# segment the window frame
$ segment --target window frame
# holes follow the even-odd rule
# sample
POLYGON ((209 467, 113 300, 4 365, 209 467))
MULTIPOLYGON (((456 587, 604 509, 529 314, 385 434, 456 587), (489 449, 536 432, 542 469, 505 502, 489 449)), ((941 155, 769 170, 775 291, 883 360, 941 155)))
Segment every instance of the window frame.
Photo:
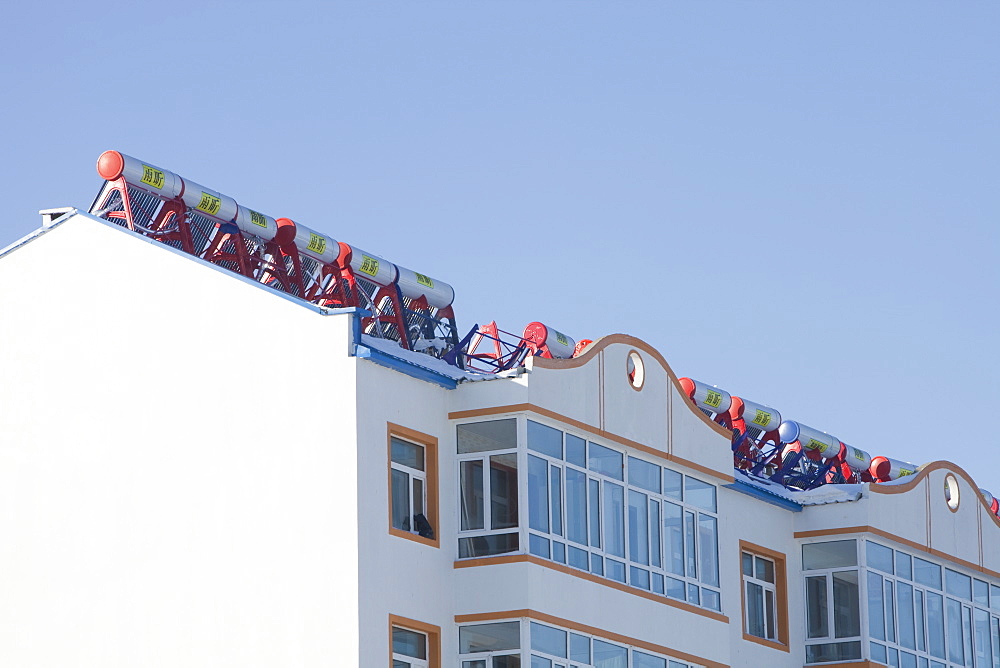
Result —
POLYGON ((739 544, 741 583, 741 598, 743 622, 743 639, 752 642, 785 652, 790 652, 789 635, 787 568, 787 555, 740 539, 739 544), (774 585, 752 578, 753 582, 773 591, 775 595, 775 622, 776 640, 758 637, 748 632, 749 621, 747 611, 747 576, 742 573, 742 556, 745 553, 768 560, 774 565, 774 585))
POLYGON ((440 548, 439 483, 438 438, 391 422, 387 422, 387 481, 388 523, 390 535, 410 540, 436 548, 440 548), (415 473, 407 467, 395 464, 392 459, 392 442, 393 438, 423 447, 425 469, 421 476, 424 482, 424 513, 434 532, 434 538, 421 537, 415 530, 407 531, 393 526, 392 508, 392 471, 396 468, 412 476, 409 488, 410 500, 412 505, 412 477, 415 473))
POLYGON ((412 664, 415 659, 417 663, 415 668, 441 668, 441 630, 438 626, 391 614, 388 618, 388 640, 389 668, 393 668, 393 661, 397 658, 393 648, 393 629, 398 628, 419 633, 425 637, 427 660, 404 656, 398 660, 405 660, 412 664))
POLYGON ((456 559, 463 560, 487 558, 527 553, 523 526, 526 521, 527 502, 526 461, 519 444, 525 441, 525 422, 516 415, 499 415, 467 420, 453 421, 450 426, 456 436, 456 466, 455 470, 456 500, 454 514, 457 530, 456 559), (514 419, 516 431, 514 446, 463 453, 457 452, 457 430, 464 425, 514 419), (463 529, 463 496, 465 492, 462 482, 462 467, 469 462, 479 462, 481 466, 482 516, 483 528, 463 529), (496 500, 502 498, 494 488, 494 458, 513 458, 513 467, 499 462, 497 471, 504 469, 513 474, 513 483, 506 488, 508 505, 512 497, 514 506, 511 511, 514 521, 513 526, 494 528, 493 505, 496 500), (462 540, 508 536, 516 535, 517 548, 484 556, 461 557, 460 545, 462 540))

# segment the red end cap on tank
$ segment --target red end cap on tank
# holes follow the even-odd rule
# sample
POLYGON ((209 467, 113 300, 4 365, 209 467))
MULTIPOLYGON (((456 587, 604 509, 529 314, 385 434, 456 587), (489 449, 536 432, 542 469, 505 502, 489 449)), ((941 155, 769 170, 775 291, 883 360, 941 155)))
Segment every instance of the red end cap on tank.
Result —
POLYGON ((548 336, 548 332, 546 326, 539 322, 532 322, 525 327, 522 339, 527 342, 532 343, 539 347, 545 344, 548 336))
POLYGON ((695 389, 695 385, 693 380, 687 377, 683 377, 678 380, 680 384, 687 397, 693 401, 693 397, 695 389))
POLYGON ((121 153, 117 151, 110 150, 102 153, 97 162, 97 170, 99 175, 104 179, 110 181, 120 177, 124 168, 124 159, 121 153))
POLYGON ((277 232, 274 237, 274 241, 282 248, 286 248, 293 245, 296 234, 296 227, 295 222, 287 218, 278 218, 276 221, 278 228, 277 232))

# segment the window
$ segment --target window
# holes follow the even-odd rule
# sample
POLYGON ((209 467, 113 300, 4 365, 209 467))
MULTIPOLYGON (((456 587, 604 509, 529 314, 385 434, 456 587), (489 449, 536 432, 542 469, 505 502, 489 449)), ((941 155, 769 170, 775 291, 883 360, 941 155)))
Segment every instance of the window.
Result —
POLYGON ((911 666, 934 668, 956 667, 994 668, 1000 665, 1000 586, 871 541, 865 541, 865 554, 869 652, 873 660, 903 668, 911 666))
POLYGON ((440 631, 439 627, 390 614, 390 668, 440 668, 440 631))
POLYGON ((718 550, 717 486, 528 418, 527 423, 528 551, 532 554, 657 594, 720 612, 721 608, 718 550))
POLYGON ((803 544, 802 549, 803 569, 808 572, 805 578, 806 601, 807 663, 815 663, 861 659, 862 654, 859 576, 857 550, 857 540, 842 540, 819 543, 803 544))
POLYGON ((459 558, 481 557, 519 551, 518 520, 517 443, 517 419, 510 418, 499 420, 457 425, 457 440, 459 459, 460 513, 459 558))
POLYGON ((522 621, 510 621, 463 626, 459 628, 460 668, 692 668, 688 663, 675 660, 658 653, 667 649, 650 646, 635 646, 628 644, 624 638, 613 641, 574 630, 526 619, 522 621))
POLYGON ((389 497, 390 533, 396 536, 407 538, 437 547, 439 543, 435 530, 438 521, 437 441, 434 437, 390 423, 388 427, 389 469, 389 497))
POLYGON ((756 642, 761 640, 773 643, 775 648, 788 651, 787 594, 785 555, 742 541, 740 542, 743 589, 744 638, 756 642))

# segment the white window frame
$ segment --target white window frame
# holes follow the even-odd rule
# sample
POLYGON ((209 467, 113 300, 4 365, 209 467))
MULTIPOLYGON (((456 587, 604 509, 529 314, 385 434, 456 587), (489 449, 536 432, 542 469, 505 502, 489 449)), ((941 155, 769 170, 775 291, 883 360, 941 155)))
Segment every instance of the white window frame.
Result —
POLYGON ((774 559, 743 549, 740 561, 744 593, 744 629, 747 634, 766 640, 778 642, 778 594, 776 582, 770 582, 756 577, 756 561, 759 559, 770 563, 776 581, 778 576, 778 566, 774 559), (758 636, 752 632, 750 623, 751 619, 751 611, 750 606, 751 600, 750 585, 758 586, 763 590, 761 598, 762 606, 761 610, 762 617, 761 621, 764 629, 764 636, 758 636), (749 555, 753 560, 752 575, 748 575, 742 570, 743 555, 749 555), (772 594, 772 603, 770 619, 767 610, 767 592, 772 594))
MULTIPOLYGON (((422 514, 427 518, 427 497, 428 483, 426 470, 428 465, 427 460, 428 452, 424 445, 392 434, 390 439, 399 441, 418 448, 423 452, 424 470, 418 470, 392 460, 390 454, 390 468, 408 475, 407 488, 407 498, 410 512, 408 517, 410 528, 392 526, 397 530, 419 535, 419 531, 415 527, 414 517, 418 514, 422 514), (414 512, 416 508, 417 493, 415 489, 414 480, 421 480, 420 505, 421 513, 414 512)), ((395 500, 392 496, 395 489, 390 485, 390 504, 394 505, 395 500)))
MULTIPOLYGON (((423 659, 393 652, 392 657, 393 662, 400 661, 407 663, 412 668, 429 668, 429 658, 423 659)), ((426 633, 400 624, 392 624, 393 629, 400 629, 417 634, 423 638, 424 646, 424 655, 430 657, 430 648, 428 644, 428 637, 426 633)))

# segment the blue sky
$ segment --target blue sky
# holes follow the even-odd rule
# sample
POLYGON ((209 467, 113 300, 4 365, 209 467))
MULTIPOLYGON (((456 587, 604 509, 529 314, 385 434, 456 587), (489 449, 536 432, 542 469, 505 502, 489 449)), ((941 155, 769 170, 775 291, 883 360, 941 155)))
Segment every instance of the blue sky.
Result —
POLYGON ((0 187, 0 247, 38 227, 37 209, 65 205, 88 207, 101 183, 93 166, 100 152, 113 148, 176 172, 276 217, 285 216, 455 286, 460 329, 495 319, 513 332, 538 319, 578 339, 624 331, 657 346, 677 373, 710 382, 873 453, 916 462, 950 458, 1000 495, 999 440, 991 416, 1000 402, 997 335, 1000 114, 1000 3, 910 2, 332 2, 16 3, 5 10, 1 143, 8 168, 0 187))

